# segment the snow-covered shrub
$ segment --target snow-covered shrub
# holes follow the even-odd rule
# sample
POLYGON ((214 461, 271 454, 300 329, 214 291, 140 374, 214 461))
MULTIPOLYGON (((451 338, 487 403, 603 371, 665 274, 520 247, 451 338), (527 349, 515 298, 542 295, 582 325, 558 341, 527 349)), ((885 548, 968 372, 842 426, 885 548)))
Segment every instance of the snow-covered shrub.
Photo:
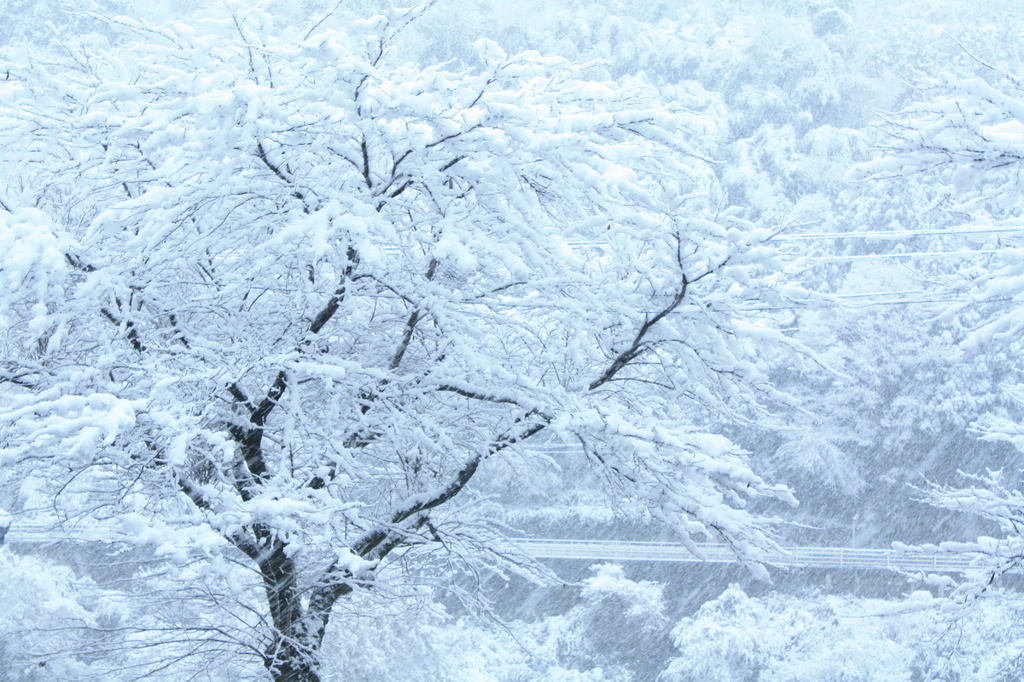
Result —
POLYGON ((89 630, 111 630, 123 616, 116 601, 100 598, 101 592, 91 580, 77 577, 69 568, 39 558, 17 554, 4 546, 0 551, 0 680, 24 682, 58 679, 84 679, 98 672, 94 668, 103 635, 89 630))
POLYGON ((1020 621, 1022 609, 1018 603, 989 601, 979 607, 978 618, 958 623, 954 630, 934 619, 928 611, 911 608, 931 601, 928 595, 919 593, 907 604, 845 596, 818 596, 800 599, 777 594, 753 599, 734 585, 715 600, 706 603, 694 617, 681 620, 672 633, 680 653, 659 677, 659 682, 905 682, 924 679, 954 679, 965 682, 1019 679, 1020 655, 1024 648, 1024 637, 1009 631, 1006 624, 1020 621))

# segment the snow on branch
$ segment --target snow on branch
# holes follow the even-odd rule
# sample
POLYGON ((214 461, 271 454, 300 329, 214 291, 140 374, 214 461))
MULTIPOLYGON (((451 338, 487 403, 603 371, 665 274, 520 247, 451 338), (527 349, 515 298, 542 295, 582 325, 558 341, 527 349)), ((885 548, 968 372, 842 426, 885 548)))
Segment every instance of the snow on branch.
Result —
POLYGON ((390 563, 422 556, 426 538, 449 538, 468 567, 509 553, 496 534, 474 533, 473 503, 500 462, 530 455, 524 446, 541 436, 582 440, 597 477, 666 523, 693 549, 692 535, 716 533, 751 566, 771 543, 770 522, 743 509, 752 496, 794 501, 788 491, 758 478, 739 449, 711 432, 710 417, 750 419, 796 402, 770 385, 761 358, 784 354, 799 367, 811 354, 753 309, 806 304, 807 294, 786 279, 768 234, 717 205, 716 173, 690 151, 686 123, 642 87, 591 82, 578 65, 532 53, 508 56, 485 44, 479 69, 391 64, 384 56, 399 31, 432 3, 370 20, 359 29, 375 37, 368 43, 325 28, 294 44, 259 33, 259 10, 240 12, 207 35, 179 26, 152 31, 127 19, 109 23, 128 34, 115 50, 73 50, 49 62, 3 64, 11 78, 0 82, 0 159, 25 191, 0 218, 0 313, 7 337, 0 411, 1 459, 32 503, 56 516, 119 518, 127 530, 172 555, 247 562, 263 584, 266 665, 282 680, 290 666, 311 670, 335 602, 354 590, 386 585, 390 563))

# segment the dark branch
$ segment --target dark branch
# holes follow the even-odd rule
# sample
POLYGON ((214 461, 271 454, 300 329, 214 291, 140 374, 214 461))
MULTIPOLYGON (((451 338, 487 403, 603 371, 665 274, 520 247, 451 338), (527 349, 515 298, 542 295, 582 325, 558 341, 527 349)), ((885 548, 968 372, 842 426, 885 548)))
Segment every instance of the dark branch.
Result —
POLYGON ((370 168, 368 146, 364 137, 361 142, 362 164, 363 162, 362 172, 365 182, 368 188, 372 189, 373 185, 370 168))
POLYGON ((178 323, 177 316, 173 313, 168 313, 169 320, 176 333, 176 336, 186 349, 190 349, 190 345, 184 333, 178 323))
MULTIPOLYGON (((339 308, 347 293, 346 285, 342 284, 335 292, 324 307, 314 318, 309 327, 309 332, 314 335, 318 334, 327 323, 332 318, 339 308)), ((349 247, 347 251, 347 256, 349 260, 349 264, 344 271, 344 281, 354 281, 359 278, 353 276, 353 272, 359 261, 359 257, 354 248, 349 247)))
MULTIPOLYGON (((279 167, 272 163, 267 156, 261 142, 257 142, 257 146, 258 156, 265 165, 280 179, 294 188, 294 181, 282 172, 279 167)), ((294 197, 305 203, 305 198, 304 194, 296 189, 292 192, 294 197)), ((304 205, 304 211, 309 214, 309 208, 304 205)))
MULTIPOLYGON (((394 512, 387 527, 378 528, 366 534, 351 547, 351 552, 368 561, 379 562, 404 543, 410 533, 414 532, 427 521, 426 512, 444 504, 459 494, 471 480, 484 459, 526 440, 546 428, 553 421, 551 416, 536 412, 532 412, 523 418, 536 417, 540 419, 516 434, 505 433, 494 439, 485 456, 478 454, 469 459, 446 486, 427 498, 418 500, 394 512), (416 517, 411 525, 404 523, 412 517, 416 517)), ((309 613, 320 621, 324 627, 335 602, 354 590, 354 584, 362 582, 347 569, 335 562, 321 576, 312 592, 309 604, 309 613)), ((319 630, 316 636, 323 637, 323 631, 319 630)))
MULTIPOLYGON (((419 309, 414 309, 408 318, 402 338, 389 366, 392 371, 398 368, 407 350, 412 338, 413 333, 417 325, 421 315, 419 309)), ((438 262, 436 259, 431 259, 426 276, 426 281, 431 281, 435 275, 438 262)))
MULTIPOLYGON (((225 538, 252 560, 258 561, 260 557, 260 552, 255 542, 241 531, 231 534, 225 534, 225 538)), ((196 507, 205 511, 210 511, 212 507, 197 487, 184 477, 179 477, 178 482, 183 493, 188 496, 196 507)))
POLYGON ((389 195, 389 198, 393 199, 397 197, 403 193, 406 189, 412 185, 412 180, 408 180, 389 195))
POLYGON ((262 142, 257 142, 257 146, 258 156, 265 165, 280 179, 288 184, 292 184, 291 179, 286 176, 278 167, 269 160, 263 147, 262 142))
MULTIPOLYGON (((419 500, 393 513, 390 522, 390 527, 397 527, 412 516, 428 511, 444 504, 460 493, 473 477, 482 461, 510 447, 526 440, 543 430, 551 423, 553 417, 533 412, 527 418, 534 416, 541 418, 524 430, 514 435, 507 433, 500 435, 492 442, 485 455, 478 454, 468 460, 461 469, 446 486, 430 497, 419 500)), ((369 560, 380 560, 386 555, 376 551, 387 538, 396 531, 381 528, 369 533, 353 546, 353 552, 369 560)))
POLYGON ((95 271, 95 267, 82 261, 78 257, 66 252, 65 256, 66 260, 76 269, 86 272, 91 272, 95 271))
POLYGON ((448 170, 466 157, 462 156, 458 156, 448 163, 441 167, 440 171, 443 172, 448 170))
POLYGON ((235 382, 233 382, 226 388, 236 402, 245 405, 251 412, 256 409, 239 385, 235 382))
MULTIPOLYGON (((286 370, 280 370, 264 397, 258 405, 254 405, 237 383, 230 384, 227 389, 236 403, 246 408, 249 412, 249 426, 234 425, 229 428, 232 438, 240 445, 240 453, 250 474, 260 482, 265 481, 269 473, 262 448, 264 428, 268 418, 283 396, 288 387, 288 376, 286 370)), ((346 286, 342 285, 337 289, 323 309, 315 317, 308 328, 311 334, 319 333, 335 314, 339 308, 347 293, 346 286)), ((359 260, 356 252, 351 246, 348 250, 349 264, 344 273, 346 280, 352 279, 352 273, 359 260)), ((252 494, 245 480, 235 480, 236 489, 243 499, 250 499, 252 494)))
MULTIPOLYGON (((141 353, 145 351, 145 347, 141 342, 138 335, 137 330, 134 324, 131 320, 127 320, 124 324, 126 329, 126 335, 130 343, 134 350, 141 353)), ((121 327, 121 322, 108 308, 101 308, 100 312, 113 324, 118 327, 121 327)), ((122 305, 120 300, 114 299, 119 308, 122 305)))
POLYGON ((283 395, 287 387, 287 374, 284 370, 280 370, 274 382, 264 398, 256 409, 251 412, 250 419, 251 423, 258 427, 262 427, 270 413, 283 395))
POLYGON ((519 402, 511 398, 507 398, 481 393, 474 391, 451 385, 441 385, 437 387, 437 391, 451 392, 467 398, 493 403, 519 405, 519 402))
POLYGON ((651 328, 652 328, 667 315, 676 309, 685 298, 689 282, 684 274, 680 289, 669 305, 645 321, 638 331, 631 345, 616 357, 601 376, 590 384, 588 389, 592 391, 600 387, 612 379, 626 366, 647 349, 646 337, 651 328))

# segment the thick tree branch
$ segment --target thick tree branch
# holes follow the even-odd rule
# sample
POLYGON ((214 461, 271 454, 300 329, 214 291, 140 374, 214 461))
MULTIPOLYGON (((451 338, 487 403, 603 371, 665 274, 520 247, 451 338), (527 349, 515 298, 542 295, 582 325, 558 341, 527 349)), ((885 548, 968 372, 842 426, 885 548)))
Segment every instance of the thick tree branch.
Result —
MULTIPOLYGON (((445 486, 429 494, 415 496, 402 507, 393 512, 387 527, 378 528, 366 534, 351 547, 352 553, 369 562, 378 562, 404 543, 409 533, 413 532, 428 520, 425 513, 446 503, 459 494, 473 478, 483 460, 528 439, 545 429, 554 420, 551 416, 536 412, 532 412, 523 419, 534 417, 539 419, 519 432, 501 434, 492 443, 485 454, 478 454, 470 458, 445 486), (405 523, 411 519, 415 519, 411 527, 405 523)), ((348 569, 335 562, 322 575, 313 591, 310 601, 310 615, 322 620, 324 628, 334 602, 353 591, 353 581, 359 582, 348 569)))
MULTIPOLYGON (((459 494, 474 476, 483 460, 542 431, 551 423, 553 417, 533 411, 526 418, 539 416, 539 420, 517 434, 502 434, 493 441, 486 454, 479 454, 469 459, 446 486, 429 495, 416 497, 405 506, 393 512, 387 528, 380 528, 366 534, 352 546, 353 553, 369 561, 379 561, 401 545, 407 532, 399 529, 407 520, 444 504, 459 494)), ((616 357, 600 377, 589 385, 589 390, 594 390, 611 380, 625 367, 646 350, 649 331, 685 300, 689 282, 683 275, 680 290, 665 308, 646 320, 637 332, 630 346, 616 357)), ((436 390, 449 391, 468 398, 507 404, 517 404, 516 400, 484 394, 450 385, 442 385, 436 390)), ((352 588, 347 581, 334 582, 328 592, 320 596, 323 606, 332 605, 340 597, 351 592, 352 588)), ((330 581, 339 578, 336 563, 324 575, 330 581)), ((411 316, 410 321, 414 327, 415 319, 411 316)))
MULTIPOLYGON (((259 482, 265 481, 268 475, 268 469, 262 447, 262 443, 266 421, 283 396, 288 386, 288 373, 281 369, 266 394, 259 404, 254 406, 236 382, 229 384, 228 390, 235 402, 249 410, 249 426, 232 426, 229 430, 233 438, 240 446, 240 453, 248 471, 259 482)), ((336 290, 327 303, 311 322, 308 330, 311 335, 318 334, 336 313, 347 294, 346 284, 342 284, 336 290)), ((357 252, 350 246, 348 252, 349 264, 344 273, 344 282, 353 281, 352 273, 359 261, 357 252)), ((252 494, 249 488, 249 481, 240 478, 235 481, 235 488, 244 499, 250 499, 252 494)))
MULTIPOLYGON (((260 551, 254 540, 239 530, 234 533, 224 534, 225 539, 251 559, 258 562, 260 558, 260 551)), ((212 511, 212 507, 199 488, 183 476, 179 476, 178 483, 181 490, 192 502, 197 508, 206 511, 212 511)))

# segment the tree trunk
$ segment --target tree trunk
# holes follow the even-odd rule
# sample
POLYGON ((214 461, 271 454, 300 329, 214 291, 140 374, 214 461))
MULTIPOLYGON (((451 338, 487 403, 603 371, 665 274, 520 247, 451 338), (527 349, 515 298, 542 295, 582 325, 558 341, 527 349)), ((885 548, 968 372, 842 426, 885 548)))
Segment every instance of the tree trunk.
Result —
POLYGON ((318 664, 314 657, 296 652, 292 660, 280 660, 270 668, 271 679, 275 682, 320 682, 320 677, 317 670, 318 664))
POLYGON ((272 538, 267 530, 261 527, 257 532, 264 535, 264 542, 271 543, 272 549, 259 564, 265 587, 275 636, 265 652, 265 663, 274 682, 320 682, 318 656, 322 637, 310 637, 306 625, 300 596, 297 587, 298 570, 293 559, 286 554, 284 543, 276 538, 272 538))

